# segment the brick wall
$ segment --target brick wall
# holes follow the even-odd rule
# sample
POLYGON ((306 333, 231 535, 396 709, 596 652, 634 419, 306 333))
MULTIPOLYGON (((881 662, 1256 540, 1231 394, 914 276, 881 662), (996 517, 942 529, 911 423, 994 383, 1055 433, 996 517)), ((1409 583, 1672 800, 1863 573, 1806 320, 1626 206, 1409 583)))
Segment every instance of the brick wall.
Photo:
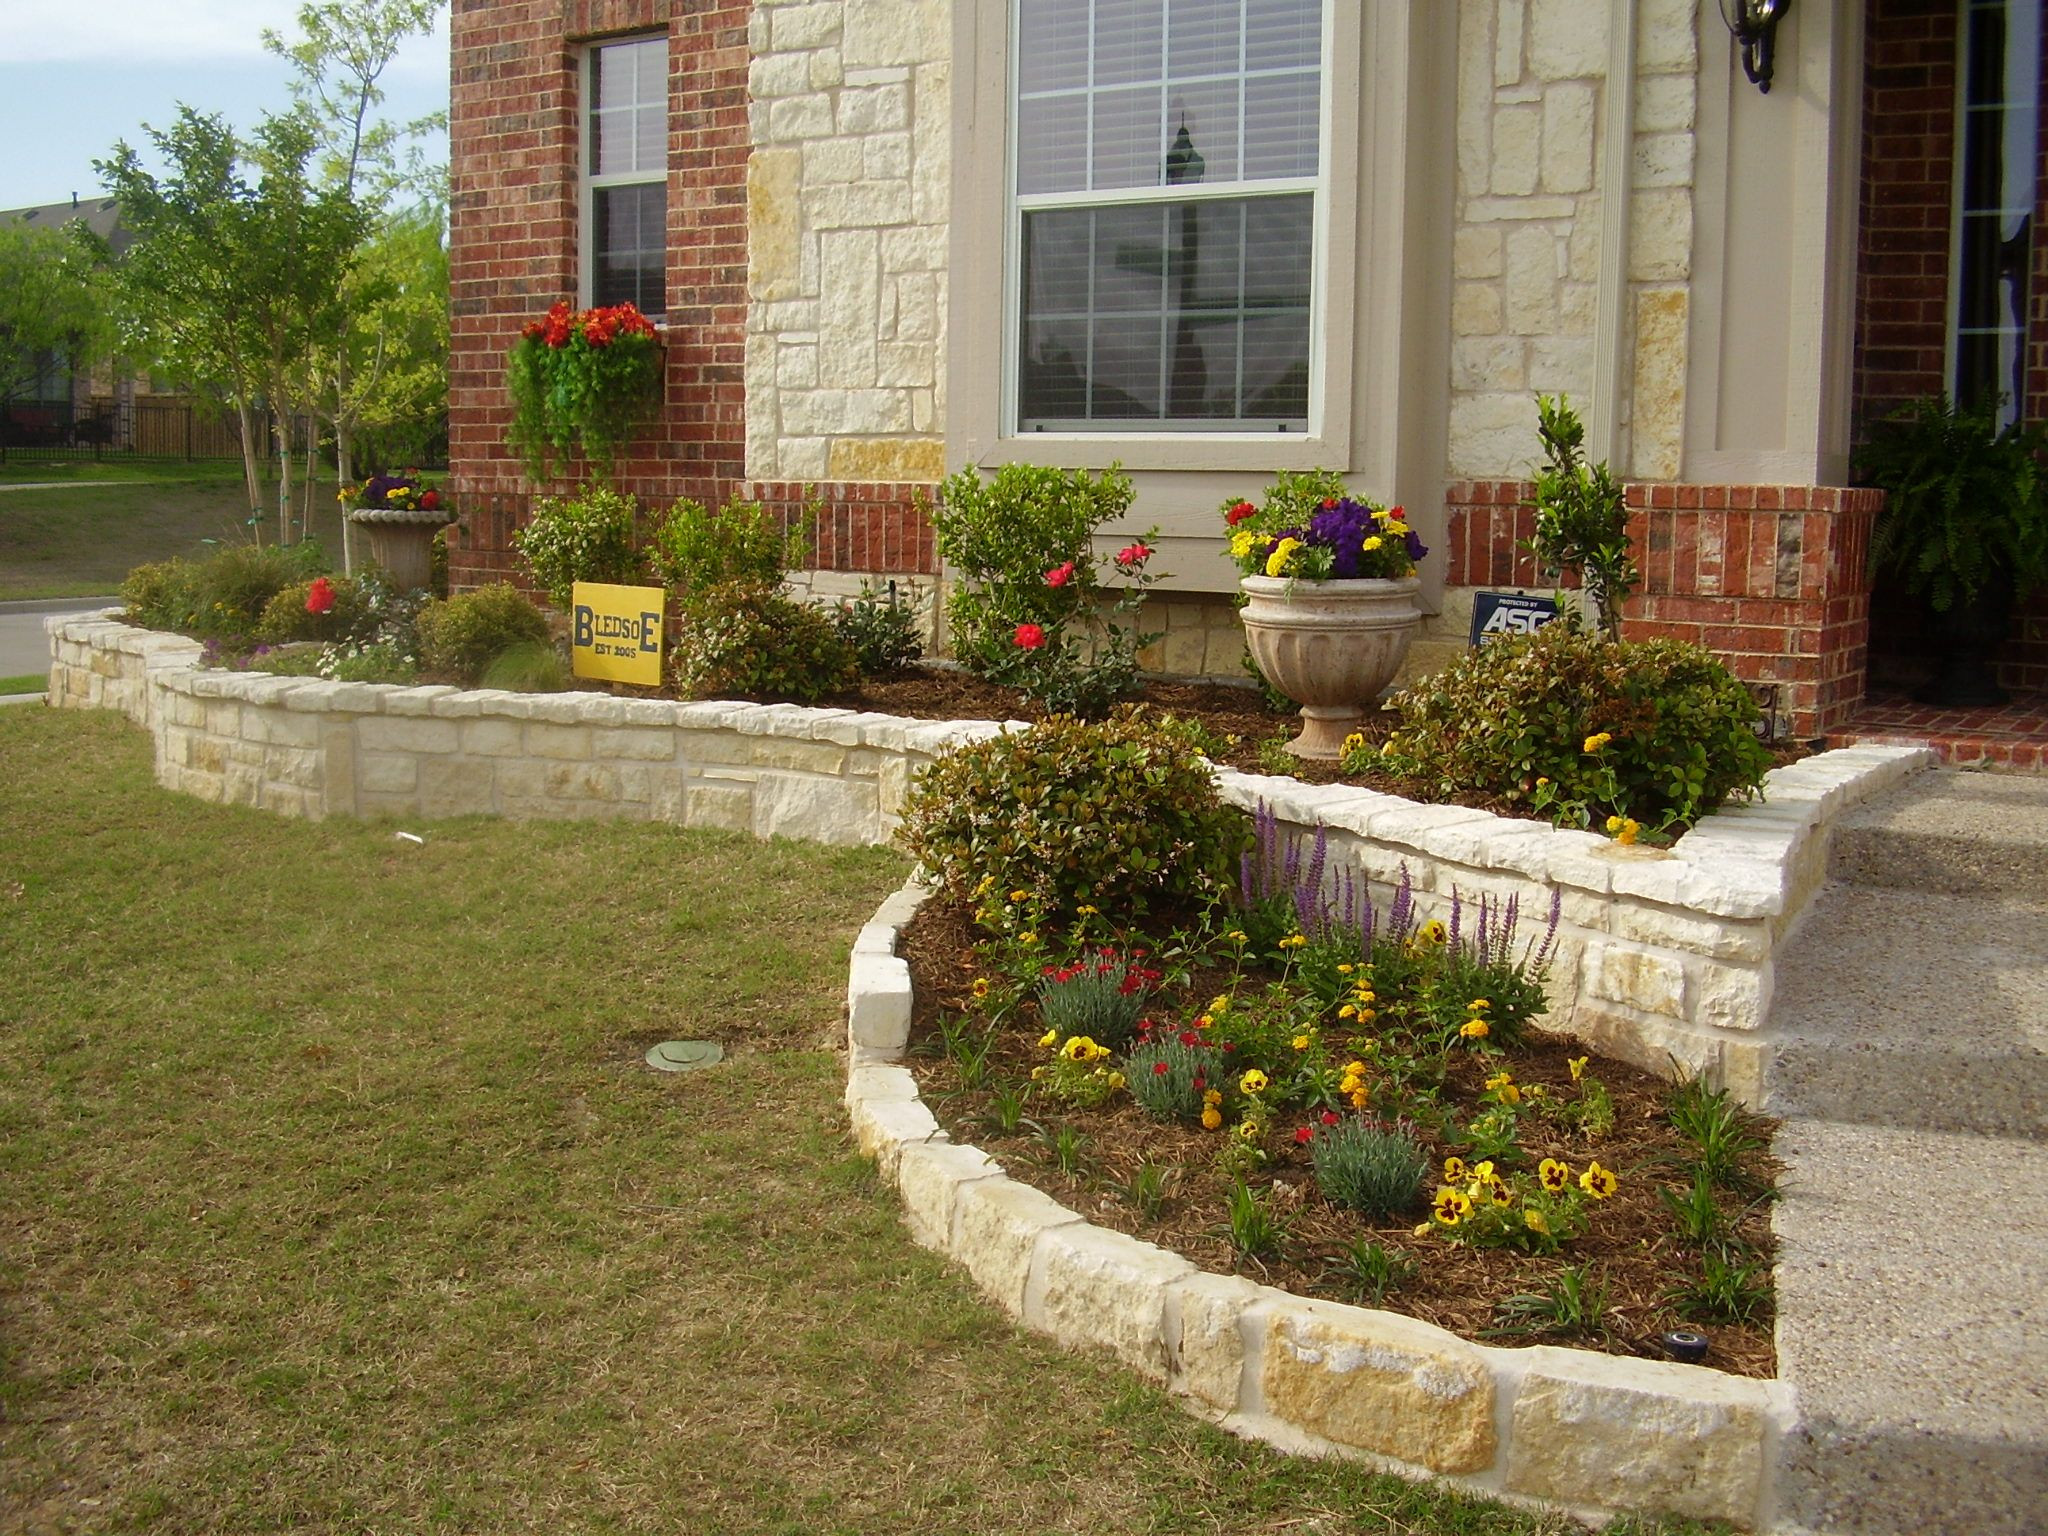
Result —
MULTIPOLYGON (((1870 609, 1863 571, 1872 520, 1881 499, 1876 491, 1831 487, 1632 483, 1624 489, 1632 512, 1629 529, 1643 573, 1642 586, 1624 610, 1624 634, 1629 639, 1672 638, 1706 645, 1745 681, 1777 688, 1776 707, 1797 737, 1814 737, 1845 721, 1862 697, 1870 609)), ((1460 481, 1447 487, 1448 541, 1447 583, 1455 587, 1549 586, 1522 544, 1533 536, 1532 485, 1523 481, 1460 481)))

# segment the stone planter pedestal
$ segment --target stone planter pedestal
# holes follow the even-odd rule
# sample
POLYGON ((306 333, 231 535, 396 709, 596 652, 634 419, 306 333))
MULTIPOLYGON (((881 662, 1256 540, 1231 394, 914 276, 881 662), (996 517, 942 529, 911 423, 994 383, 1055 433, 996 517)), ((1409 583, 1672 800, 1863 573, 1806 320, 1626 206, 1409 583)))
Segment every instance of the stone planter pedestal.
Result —
POLYGON ((1360 726, 1364 710, 1394 678, 1420 623, 1419 578, 1308 580, 1247 575, 1240 584, 1248 600, 1241 614, 1251 655, 1268 682, 1302 704, 1303 728, 1288 750, 1304 759, 1327 761, 1338 759, 1344 738, 1360 726))
POLYGON ((346 517, 368 535, 370 560, 382 568, 400 591, 428 588, 431 581, 432 538, 454 519, 443 509, 359 508, 349 511, 346 517))

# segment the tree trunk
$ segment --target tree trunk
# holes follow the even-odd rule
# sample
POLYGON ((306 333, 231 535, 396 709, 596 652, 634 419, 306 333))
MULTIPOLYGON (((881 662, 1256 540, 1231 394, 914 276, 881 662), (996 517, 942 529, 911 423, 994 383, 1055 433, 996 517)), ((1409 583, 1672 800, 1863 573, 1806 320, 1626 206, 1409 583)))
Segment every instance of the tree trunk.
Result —
POLYGON ((302 540, 312 538, 314 533, 313 523, 314 495, 316 483, 317 418, 309 415, 307 419, 307 432, 308 438, 300 503, 301 513, 299 526, 302 540))
MULTIPOLYGON (((337 490, 353 485, 352 444, 349 426, 338 412, 334 424, 337 467, 337 490)), ((344 574, 353 575, 352 546, 352 527, 344 510, 342 521, 342 547, 344 574)))
POLYGON ((251 518, 248 523, 256 542, 260 543, 260 525, 256 520, 262 504, 260 456, 253 414, 246 400, 238 398, 236 402, 245 477, 245 488, 251 509, 251 518))
POLYGON ((278 508, 280 521, 280 543, 289 543, 289 517, 291 505, 292 476, 291 459, 291 419, 287 414, 280 412, 274 416, 274 430, 280 473, 278 508))

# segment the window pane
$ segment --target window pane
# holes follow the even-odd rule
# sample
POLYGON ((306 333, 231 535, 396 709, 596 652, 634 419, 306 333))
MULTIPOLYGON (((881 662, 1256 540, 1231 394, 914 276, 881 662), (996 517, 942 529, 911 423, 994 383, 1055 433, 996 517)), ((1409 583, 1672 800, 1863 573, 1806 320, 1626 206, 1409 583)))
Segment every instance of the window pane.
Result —
POLYGON ((1246 63, 1250 70, 1313 68, 1319 64, 1321 43, 1320 6, 1312 0, 1247 0, 1246 63))
POLYGON ((1241 20, 1239 0, 1179 0, 1170 8, 1168 62, 1170 76, 1178 81, 1197 76, 1239 73, 1241 58, 1241 20))
POLYGON ((1305 426, 1307 414, 1313 196, 1292 196, 1029 212, 1024 218, 1026 265, 1019 405, 1022 428, 1186 423, 1305 426))
POLYGON ((1156 83, 1159 79, 1165 27, 1163 0, 1096 0, 1095 23, 1095 62, 1093 83, 1098 87, 1140 83, 1156 83))
POLYGON ((1018 126, 1018 190, 1023 193, 1069 191, 1088 186, 1088 96, 1084 93, 1067 93, 1020 102, 1018 126))
POLYGON ((1160 185, 1163 180, 1163 159, 1166 146, 1160 141, 1160 96, 1156 87, 1095 93, 1094 101, 1092 185, 1096 189, 1160 185))
POLYGON ((1023 6, 1020 19, 1019 88, 1025 94, 1068 86, 1085 86, 1089 83, 1090 0, 1031 0, 1023 6))
POLYGON ((596 188, 593 193, 595 230, 592 257, 592 303, 605 306, 631 301, 649 316, 665 314, 665 189, 662 183, 596 188))
POLYGON ((667 107, 666 90, 667 40, 655 38, 601 47, 594 52, 591 112, 591 168, 598 175, 656 172, 665 168, 667 107))
POLYGON ((1244 178, 1254 180, 1316 175, 1318 165, 1320 106, 1320 78, 1315 72, 1255 76, 1246 81, 1244 178))

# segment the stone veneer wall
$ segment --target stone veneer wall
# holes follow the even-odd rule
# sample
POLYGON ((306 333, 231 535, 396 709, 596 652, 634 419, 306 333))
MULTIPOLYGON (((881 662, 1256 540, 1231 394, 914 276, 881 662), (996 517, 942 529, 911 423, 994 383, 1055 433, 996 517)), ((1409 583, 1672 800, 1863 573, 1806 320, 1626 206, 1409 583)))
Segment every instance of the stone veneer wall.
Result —
MULTIPOLYGON (((154 733, 158 782, 201 798, 300 815, 595 817, 658 820, 839 843, 885 842, 916 769, 950 747, 1005 729, 992 722, 927 722, 799 706, 625 699, 595 692, 542 695, 343 683, 198 668, 198 644, 100 619, 54 618, 50 700, 60 706, 118 708, 154 733)), ((1360 871, 1383 901, 1406 873, 1424 910, 1447 916, 1453 896, 1518 900, 1525 922, 1540 925, 1555 894, 1561 905, 1551 1018, 1613 1056, 1664 1073, 1672 1061, 1713 1075, 1749 1103, 1761 1102, 1772 1047, 1760 1032, 1771 998, 1774 952, 1824 875, 1826 818, 1930 759, 1924 750, 1866 747, 1830 753, 1772 773, 1766 803, 1730 807, 1703 821, 1672 849, 1624 848, 1603 837, 1451 806, 1426 806, 1366 790, 1218 771, 1223 795, 1246 809, 1262 801, 1302 833, 1326 827, 1333 864, 1360 871)))
MULTIPOLYGON (((1454 476, 1483 478, 1521 475, 1538 456, 1531 393, 1563 391, 1581 401, 1591 394, 1602 215, 1601 191, 1609 15, 1607 0, 1466 0, 1459 8, 1456 203, 1449 471, 1454 476)), ((1639 0, 1627 276, 1630 373, 1622 378, 1621 420, 1630 448, 1616 459, 1636 479, 1673 480, 1680 474, 1692 259, 1697 51, 1694 0, 1639 0)))
MULTIPOLYGON (((1624 611, 1624 634, 1630 639, 1673 638, 1705 645, 1746 681, 1776 689, 1776 709, 1796 738, 1813 738, 1845 724, 1862 698, 1871 601, 1863 570, 1881 493, 1866 489, 1794 486, 1635 485, 1624 488, 1631 508, 1630 534, 1644 578, 1641 590, 1624 611)), ((1449 580, 1461 602, 1447 602, 1447 615, 1470 612, 1470 589, 1509 586, 1549 588, 1523 543, 1533 536, 1532 486, 1526 481, 1466 481, 1449 487, 1449 580)))
POLYGON ((1540 1499, 1581 1513, 1633 1510, 1729 1521, 1757 1529, 1769 1524, 1772 1466, 1797 1414, 1791 1389, 1783 1382, 1732 1377, 1716 1370, 1556 1347, 1494 1348, 1392 1312, 1307 1299, 1237 1276, 1203 1272, 1179 1254, 1089 1222, 971 1146, 953 1143, 920 1099, 915 1078, 902 1064, 913 1009, 909 972, 894 946, 924 894, 914 883, 887 900, 855 940, 849 973, 847 1106, 856 1142, 898 1191, 912 1238, 963 1266, 985 1296, 1016 1321, 1069 1347, 1101 1350, 1169 1390, 1194 1413, 1287 1450, 1359 1455, 1398 1472, 1440 1475, 1487 1494, 1540 1499))

